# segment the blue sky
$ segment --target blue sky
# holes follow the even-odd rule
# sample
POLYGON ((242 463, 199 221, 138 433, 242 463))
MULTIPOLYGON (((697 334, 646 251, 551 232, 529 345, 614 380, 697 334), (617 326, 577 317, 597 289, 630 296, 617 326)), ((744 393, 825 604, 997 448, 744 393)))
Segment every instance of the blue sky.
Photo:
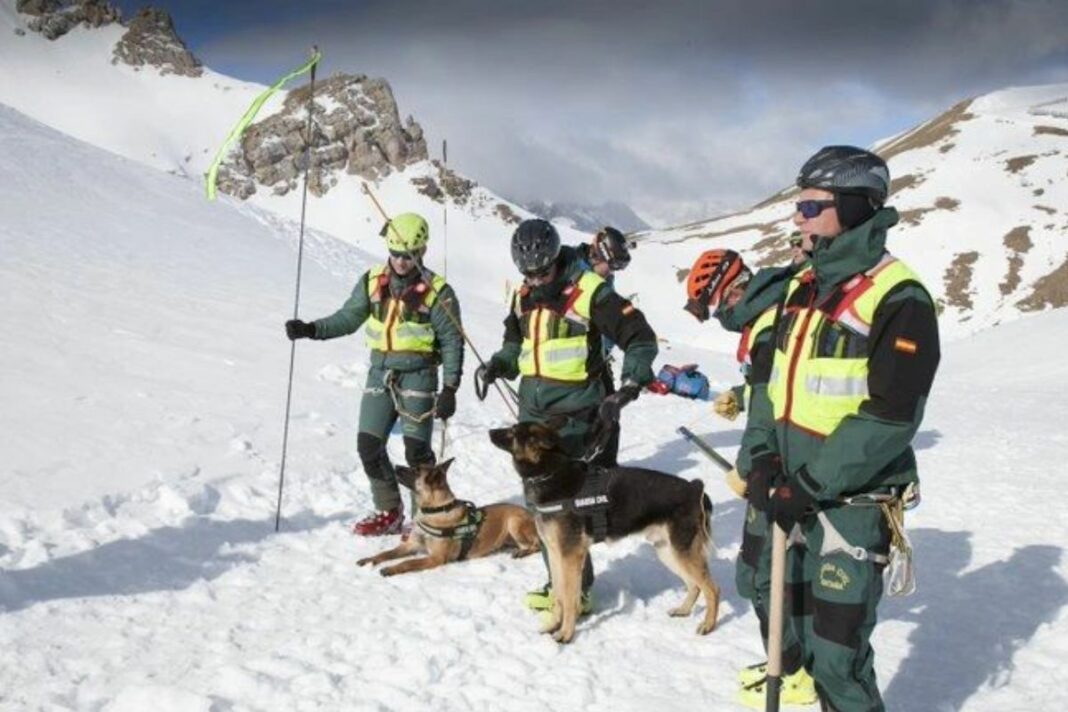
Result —
MULTIPOLYGON (((439 154, 441 138, 448 138, 450 165, 509 198, 589 202, 621 199, 657 224, 707 216, 715 211, 752 204, 792 181, 799 163, 822 144, 850 142, 864 145, 908 128, 965 98, 1007 86, 1068 81, 1068 3, 1061 0, 820 0, 694 0, 654 3, 625 0, 550 1, 396 0, 390 2, 153 0, 173 15, 179 34, 208 66, 243 79, 267 82, 301 61, 312 43, 324 49, 323 73, 343 72, 385 77, 393 86, 402 114, 411 114, 424 126, 433 155, 439 154)), ((130 16, 140 4, 125 0, 117 4, 130 16)))

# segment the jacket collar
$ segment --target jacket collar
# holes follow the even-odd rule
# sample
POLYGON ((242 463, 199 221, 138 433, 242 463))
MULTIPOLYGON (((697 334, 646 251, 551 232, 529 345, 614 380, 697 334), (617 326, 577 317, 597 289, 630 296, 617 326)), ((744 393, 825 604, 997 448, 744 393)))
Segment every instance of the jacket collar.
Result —
POLYGON ((881 209, 868 221, 833 238, 817 238, 811 260, 820 292, 834 287, 855 275, 869 270, 877 264, 884 254, 888 229, 898 222, 899 216, 895 208, 890 207, 881 209))

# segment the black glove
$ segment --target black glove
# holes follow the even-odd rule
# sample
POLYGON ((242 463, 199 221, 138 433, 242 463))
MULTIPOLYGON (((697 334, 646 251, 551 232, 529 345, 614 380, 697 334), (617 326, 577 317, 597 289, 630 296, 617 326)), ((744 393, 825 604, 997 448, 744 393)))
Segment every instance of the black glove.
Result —
POLYGON ((499 363, 492 359, 480 365, 475 372, 473 381, 476 395, 480 401, 484 401, 490 385, 498 378, 503 375, 503 370, 499 363))
POLYGON ((436 417, 442 420, 446 420, 450 418, 455 414, 456 408, 456 386, 444 386, 439 394, 437 398, 435 409, 436 417))
POLYGON ((769 517, 788 534, 794 525, 802 521, 810 512, 810 508, 814 509, 817 501, 801 485, 796 479, 791 477, 777 487, 769 502, 769 517))
POLYGON ((287 336, 291 341, 304 338, 313 338, 317 335, 314 323, 308 323, 298 319, 292 319, 285 322, 285 328, 287 336))
POLYGON ((766 512, 768 508, 771 486, 781 470, 781 460, 779 456, 771 453, 763 453, 753 459, 751 469, 746 478, 746 499, 753 508, 760 512, 766 512))
POLYGON ((640 387, 632 383, 628 383, 620 388, 617 392, 611 395, 607 396, 600 406, 598 413, 599 420, 603 423, 608 424, 615 423, 619 421, 622 408, 629 403, 637 398, 640 392, 640 387))

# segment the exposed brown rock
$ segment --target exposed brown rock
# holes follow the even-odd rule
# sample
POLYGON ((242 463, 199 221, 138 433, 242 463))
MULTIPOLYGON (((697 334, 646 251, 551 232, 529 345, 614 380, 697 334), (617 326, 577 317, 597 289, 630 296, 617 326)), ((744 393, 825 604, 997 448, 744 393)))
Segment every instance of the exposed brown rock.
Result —
POLYGON ((935 202, 935 209, 954 211, 960 206, 960 201, 949 197, 938 197, 935 202))
POLYGON ((510 206, 504 203, 498 203, 494 209, 495 214, 508 224, 518 224, 521 222, 521 218, 512 210, 510 206))
POLYGON ((935 210, 945 210, 954 211, 960 206, 960 201, 949 197, 943 196, 937 198, 933 207, 918 208, 907 210, 899 211, 900 224, 905 225, 919 225, 924 215, 935 210))
POLYGON ((778 223, 751 223, 720 231, 708 232, 688 235, 684 237, 668 242, 676 243, 699 239, 713 239, 752 230, 758 230, 765 235, 773 234, 780 231, 775 227, 778 223))
POLYGON ((191 77, 199 77, 204 72, 201 63, 188 49, 175 30, 173 22, 168 13, 161 9, 147 7, 141 9, 129 23, 127 31, 114 47, 112 63, 122 62, 136 68, 147 66, 156 67, 161 75, 174 74, 191 77))
POLYGON ((1033 136, 1046 135, 1064 136, 1068 137, 1068 130, 1060 127, 1041 125, 1033 127, 1033 136))
POLYGON ((1036 281, 1030 295, 1016 304, 1020 309, 1026 311, 1038 311, 1047 307, 1058 308, 1068 305, 1068 259, 1057 268, 1036 281))
MULTIPOLYGON (((309 190, 320 197, 337 184, 340 171, 370 180, 381 178, 410 164, 428 158, 422 129, 411 117, 401 120, 391 89, 385 80, 358 75, 339 74, 316 83, 309 190), (329 102, 330 111, 322 107, 329 102)), ((242 137, 240 149, 232 154, 219 169, 219 190, 236 195, 249 194, 249 182, 271 187, 276 194, 284 194, 296 187, 303 167, 303 155, 308 145, 307 126, 307 105, 311 86, 307 84, 289 92, 279 112, 251 125, 242 137)), ((430 192, 443 192, 462 202, 470 192, 471 182, 439 170, 439 179, 427 178, 421 187, 430 192)))
POLYGON ((121 12, 104 0, 19 0, 16 5, 16 11, 35 17, 26 24, 29 29, 42 35, 50 40, 57 40, 79 24, 88 27, 98 27, 120 21, 121 12))
POLYGON ((935 118, 918 126, 899 138, 878 149, 878 154, 886 160, 910 150, 932 146, 959 133, 958 124, 973 119, 974 115, 967 111, 973 100, 968 99, 958 103, 942 114, 935 118))
POLYGON ((1048 214, 1054 214, 1058 211, 1054 208, 1050 207, 1036 204, 1033 208, 1047 213, 1048 214))
POLYGON ((973 308, 971 283, 973 274, 973 266, 979 258, 979 252, 974 251, 965 253, 958 253, 944 275, 945 291, 945 305, 954 306, 964 310, 969 310, 973 308))
POLYGON ((1018 226, 1005 235, 1003 242, 1006 248, 1011 251, 1008 261, 1008 270, 1004 281, 998 285, 1002 295, 1007 295, 1013 292, 1018 286, 1020 282, 1020 271, 1023 265, 1023 255, 1032 248, 1033 244, 1029 236, 1030 226, 1018 226))
POLYGON ((895 196, 901 192, 916 187, 925 181, 925 177, 917 174, 907 174, 891 180, 889 192, 891 196, 895 196))
POLYGON ((1034 154, 1029 155, 1019 156, 1005 161, 1006 165, 1006 170, 1010 173, 1014 174, 1034 163, 1038 156, 1034 154))
POLYGON ((435 179, 429 176, 419 176, 411 179, 410 182, 417 188, 418 192, 428 197, 437 202, 443 202, 444 194, 435 179))
POLYGON ((949 152, 955 148, 955 143, 948 143, 943 145, 939 149, 939 153, 945 154, 949 152))

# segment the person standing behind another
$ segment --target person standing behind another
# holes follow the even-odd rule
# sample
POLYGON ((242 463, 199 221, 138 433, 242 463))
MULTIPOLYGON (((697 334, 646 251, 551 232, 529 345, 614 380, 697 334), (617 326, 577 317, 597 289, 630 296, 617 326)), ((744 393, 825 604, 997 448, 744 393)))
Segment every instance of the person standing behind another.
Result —
POLYGON ((425 218, 412 212, 395 216, 382 229, 390 253, 386 263, 374 267, 360 277, 349 299, 335 314, 309 323, 295 319, 286 322, 286 332, 290 340, 304 338, 326 340, 353 334, 367 321, 366 335, 371 351, 371 363, 360 407, 357 452, 370 483, 375 510, 354 525, 353 532, 364 537, 400 533, 404 519, 400 492, 385 443, 397 420, 401 420, 406 462, 411 466, 436 462, 431 446, 433 416, 446 420, 455 413, 455 395, 461 380, 464 347, 458 300, 445 279, 422 266, 430 231, 425 218), (442 364, 443 386, 438 394, 438 363, 442 364))
MULTIPOLYGON (((498 378, 512 379, 520 375, 518 421, 544 423, 563 421, 558 431, 567 456, 577 459, 588 455, 610 426, 619 420, 622 407, 639 396, 640 389, 655 380, 651 365, 658 352, 656 336, 641 312, 609 288, 602 277, 583 267, 574 248, 562 247, 556 229, 544 219, 524 220, 511 236, 512 261, 524 276, 524 283, 512 296, 511 309, 504 321, 503 346, 476 372, 475 379, 486 387, 498 378), (602 336, 607 336, 624 351, 621 389, 608 396, 599 375, 604 356, 602 336)), ((527 594, 527 606, 538 611, 552 607, 551 582, 527 594)), ((587 613, 592 606, 590 591, 594 576, 591 562, 587 556, 582 579, 582 610, 587 613)), ((591 465, 600 466, 603 453, 591 458, 591 465)))
MULTIPOLYGON (((624 270, 629 265, 631 258, 626 239, 620 231, 607 225, 597 233, 591 243, 580 243, 574 247, 584 269, 592 271, 604 279, 609 288, 615 289, 615 273, 624 270)), ((604 336, 602 340, 604 351, 604 357, 600 375, 606 394, 610 395, 616 392, 610 354, 614 345, 609 337, 604 336)), ((620 424, 616 422, 606 443, 600 461, 604 467, 617 466, 620 440, 620 424)))
POLYGON ((911 442, 919 427, 941 355, 935 305, 916 273, 885 250, 888 230, 899 221, 896 209, 885 206, 891 178, 885 161, 871 152, 851 146, 831 146, 820 150, 801 167, 794 223, 813 245, 810 263, 791 279, 774 331, 775 352, 768 388, 775 420, 775 437, 769 445, 782 464, 760 483, 749 477, 750 503, 757 497, 767 502, 768 517, 789 534, 797 526, 806 541, 803 570, 802 624, 794 628, 800 635, 806 669, 814 679, 822 710, 878 712, 884 709, 874 670, 874 651, 870 643, 891 542, 890 505, 898 506, 908 487, 919 481, 911 442))

